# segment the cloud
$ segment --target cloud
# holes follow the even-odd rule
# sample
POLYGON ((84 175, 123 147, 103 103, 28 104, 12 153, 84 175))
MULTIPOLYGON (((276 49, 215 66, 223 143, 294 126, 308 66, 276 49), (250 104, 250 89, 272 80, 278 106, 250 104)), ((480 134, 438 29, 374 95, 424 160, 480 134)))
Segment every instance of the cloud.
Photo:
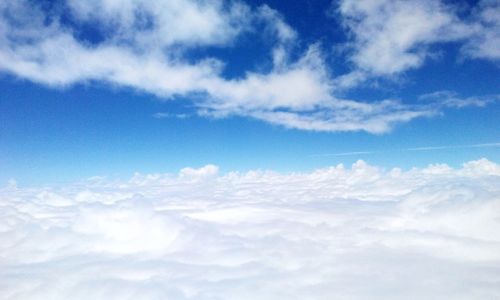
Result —
POLYGON ((461 98, 456 92, 444 90, 422 95, 419 98, 420 100, 428 102, 437 106, 451 108, 462 108, 471 106, 480 107, 484 107, 489 104, 500 100, 500 95, 494 95, 477 97, 473 97, 461 98))
POLYGON ((391 74, 403 71, 410 68, 415 68, 421 65, 426 57, 425 46, 441 40, 443 31, 447 32, 456 21, 444 6, 437 1, 354 1, 346 0, 341 2, 339 10, 344 19, 344 24, 353 34, 355 41, 354 47, 355 51, 351 59, 360 69, 379 74, 391 74))
POLYGON ((459 17, 459 8, 440 0, 408 1, 393 1, 385 0, 369 1, 343 0, 338 4, 337 11, 343 25, 350 34, 351 50, 350 59, 355 67, 353 73, 344 75, 340 83, 347 87, 352 86, 367 77, 380 76, 392 76, 410 69, 418 68, 429 58, 435 55, 432 50, 433 45, 448 42, 460 42, 463 46, 463 53, 470 58, 483 58, 496 61, 500 54, 498 47, 499 33, 499 2, 494 0, 481 1, 474 9, 470 17, 459 17))
POLYGON ((329 299, 333 298, 370 299, 432 298, 441 295, 458 299, 499 298, 500 226, 500 165, 484 159, 469 162, 457 169, 441 164, 405 171, 400 169, 384 170, 359 160, 348 169, 342 165, 317 170, 307 173, 280 173, 269 171, 232 172, 219 175, 217 166, 209 165, 198 169, 186 168, 175 174, 137 174, 126 182, 97 177, 65 186, 27 187, 10 184, 0 191, 0 299, 160 299, 329 299))
POLYGON ((479 2, 478 7, 475 11, 473 16, 476 29, 476 33, 467 41, 462 50, 465 55, 471 58, 480 58, 498 62, 500 58, 500 1, 496 0, 483 0, 479 2))
POLYGON ((500 143, 481 143, 479 144, 458 145, 436 146, 429 146, 409 148, 395 149, 383 151, 356 151, 336 153, 329 153, 317 154, 311 155, 316 157, 339 156, 355 156, 377 154, 387 154, 393 152, 423 151, 449 150, 456 149, 466 149, 483 148, 500 147, 500 143))
POLYGON ((157 119, 173 118, 180 119, 185 119, 190 117, 190 115, 189 114, 179 113, 176 114, 167 112, 156 112, 158 113, 154 113, 152 116, 157 119))
MULTIPOLYGON (((0 5, 0 71, 39 83, 57 87, 96 81, 119 86, 129 87, 167 99, 182 96, 192 101, 199 115, 214 117, 242 116, 261 120, 289 128, 323 131, 365 131, 373 133, 388 132, 395 124, 438 114, 435 108, 424 105, 407 105, 398 100, 362 101, 337 97, 335 92, 339 87, 356 86, 368 77, 363 70, 333 78, 330 73, 321 44, 312 44, 301 48, 298 35, 278 12, 265 5, 254 8, 240 1, 129 1, 95 0, 85 2, 68 0, 45 6, 26 1, 5 2, 0 5), (266 68, 251 68, 243 71, 243 76, 229 78, 223 74, 227 63, 222 57, 208 55, 192 56, 192 52, 214 49, 228 50, 235 46, 243 36, 273 41, 267 50, 271 65, 266 68)), ((429 6, 400 2, 394 7, 390 4, 380 2, 388 11, 378 17, 372 16, 375 6, 360 2, 356 4, 345 1, 342 5, 344 16, 358 44, 354 60, 361 68, 384 74, 418 66, 425 57, 424 52, 414 51, 414 45, 436 41, 432 37, 456 21, 437 3, 429 6), (416 22, 401 21, 407 17, 412 21, 429 17, 429 22, 416 22), (405 28, 405 37, 398 35, 396 29, 405 28), (369 27, 371 35, 363 34, 363 27, 369 27), (390 27, 382 22, 392 20, 390 27), (388 41, 391 51, 385 51, 388 41), (359 13, 364 17, 358 22, 359 13), (373 22, 378 26, 370 27, 373 22)))

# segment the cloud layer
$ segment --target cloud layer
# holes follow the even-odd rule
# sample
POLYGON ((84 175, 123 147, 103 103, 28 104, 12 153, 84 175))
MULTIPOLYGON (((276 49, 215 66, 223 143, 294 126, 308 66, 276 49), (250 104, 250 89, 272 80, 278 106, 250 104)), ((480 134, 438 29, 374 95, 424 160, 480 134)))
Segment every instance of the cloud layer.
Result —
POLYGON ((217 166, 209 165, 198 169, 186 168, 175 174, 137 174, 128 181, 117 181, 97 177, 70 185, 21 189, 13 182, 0 191, 0 299, 313 299, 438 299, 443 297, 457 299, 497 299, 500 295, 500 185, 500 165, 482 158, 465 164, 458 170, 441 164, 407 171, 397 169, 383 170, 359 161, 349 168, 340 165, 311 172, 282 174, 270 171, 219 174, 217 166))
MULTIPOLYGON (((429 55, 428 47, 433 44, 451 41, 464 41, 464 54, 471 58, 498 59, 498 34, 497 1, 483 1, 469 19, 461 20, 452 8, 437 1, 341 1, 339 8, 340 19, 351 36, 349 58, 355 64, 352 71, 337 78, 332 77, 321 44, 313 44, 300 48, 300 38, 295 30, 288 25, 280 13, 267 6, 251 7, 243 2, 215 0, 207 1, 119 1, 107 0, 77 1, 69 0, 43 5, 23 0, 0 3, 0 71, 50 86, 66 86, 82 82, 95 81, 137 89, 167 99, 180 95, 192 99, 199 115, 215 117, 245 116, 291 128, 325 131, 366 131, 374 133, 386 132, 398 123, 435 115, 443 108, 424 105, 410 105, 390 99, 377 102, 342 99, 335 91, 355 86, 374 76, 392 75, 421 66, 429 55), (229 78, 223 75, 228 63, 224 58, 213 55, 194 56, 192 52, 234 48, 243 36, 271 41, 268 46, 269 67, 242 70, 243 76, 229 78)), ((264 62, 254 62, 256 66, 264 62)))

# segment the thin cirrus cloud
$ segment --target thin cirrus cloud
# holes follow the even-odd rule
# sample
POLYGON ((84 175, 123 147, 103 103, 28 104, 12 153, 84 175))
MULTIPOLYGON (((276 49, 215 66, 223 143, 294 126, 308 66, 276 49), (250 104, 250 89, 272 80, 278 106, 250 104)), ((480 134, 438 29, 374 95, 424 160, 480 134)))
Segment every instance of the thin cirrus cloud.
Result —
POLYGON ((492 95, 488 96, 474 97, 468 97, 464 98, 459 96, 457 93, 450 91, 443 90, 445 91, 437 91, 432 93, 421 95, 418 99, 438 106, 454 108, 460 108, 472 106, 473 107, 484 107, 491 103, 500 101, 500 94, 492 95))
POLYGON ((436 146, 429 146, 409 148, 398 149, 382 151, 356 151, 336 153, 331 153, 317 154, 311 155, 316 157, 339 156, 356 156, 363 155, 380 154, 394 152, 422 151, 452 150, 453 149, 466 149, 489 148, 493 148, 500 147, 500 143, 483 143, 479 144, 458 145, 436 146))
POLYGON ((411 105, 395 100, 372 102, 343 99, 336 95, 335 90, 358 85, 371 76, 384 76, 420 66, 427 56, 425 46, 433 43, 469 39, 478 41, 473 45, 464 44, 464 52, 470 57, 496 59, 497 51, 490 40, 496 36, 498 23, 493 13, 499 8, 483 0, 471 24, 461 20, 439 1, 341 1, 339 10, 347 31, 353 35, 351 58, 357 68, 347 74, 333 79, 325 60, 325 55, 320 44, 308 45, 301 55, 290 55, 300 42, 300 36, 289 26, 278 12, 265 5, 255 8, 239 1, 117 1, 105 0, 79 1, 67 0, 55 5, 52 9, 43 9, 29 1, 6 1, 0 5, 0 70, 24 78, 50 86, 66 86, 80 82, 95 81, 134 88, 167 99, 180 95, 192 98, 199 115, 212 117, 245 116, 290 128, 321 131, 364 131, 379 133, 388 132, 395 124, 438 114, 443 107, 430 106, 423 104, 411 105), (268 71, 244 70, 242 78, 227 78, 222 74, 227 62, 222 58, 207 56, 193 60, 189 55, 191 49, 224 48, 234 47, 242 36, 257 33, 275 42, 267 49, 272 65, 268 71), (96 33, 93 37, 86 37, 85 28, 91 27, 96 33))
POLYGON ((190 117, 190 115, 188 114, 181 114, 183 113, 174 114, 166 112, 157 112, 152 115, 154 118, 159 119, 171 118, 180 119, 185 119, 190 117))
POLYGON ((457 169, 441 164, 405 171, 400 169, 384 170, 359 160, 349 169, 341 165, 305 173, 278 173, 271 171, 232 172, 220 175, 216 165, 183 169, 177 174, 137 174, 125 182, 96 177, 61 187, 18 187, 14 181, 0 191, 0 299, 190 299, 429 299, 443 296, 455 299, 497 299, 500 295, 500 240, 498 234, 500 227, 500 166, 485 159, 469 162, 457 169))

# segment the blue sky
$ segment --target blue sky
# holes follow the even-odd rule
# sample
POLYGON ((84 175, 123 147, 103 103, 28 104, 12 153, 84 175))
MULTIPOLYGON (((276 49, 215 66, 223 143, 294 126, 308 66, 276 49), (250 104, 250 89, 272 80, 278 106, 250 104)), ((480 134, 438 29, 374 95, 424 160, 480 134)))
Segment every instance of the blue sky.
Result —
POLYGON ((57 183, 99 175, 127 177, 137 171, 142 173, 171 172, 187 166, 218 165, 222 171, 258 169, 285 171, 303 171, 342 163, 351 164, 359 159, 388 168, 422 166, 432 163, 446 163, 455 166, 467 161, 484 157, 495 162, 500 161, 500 95, 500 26, 499 1, 293 1, 177 1, 157 2, 139 1, 114 6, 113 1, 19 1, 0 4, 0 166, 0 184, 13 178, 22 183, 57 183), (437 149, 410 150, 423 147, 444 147, 437 149))

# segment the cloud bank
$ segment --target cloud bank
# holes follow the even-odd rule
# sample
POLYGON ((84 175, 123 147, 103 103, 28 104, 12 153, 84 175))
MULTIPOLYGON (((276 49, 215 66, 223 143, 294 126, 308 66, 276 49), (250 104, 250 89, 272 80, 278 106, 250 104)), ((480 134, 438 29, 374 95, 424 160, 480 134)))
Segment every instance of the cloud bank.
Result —
POLYGON ((244 116, 291 128, 322 131, 367 131, 373 133, 388 132, 396 123, 407 122, 416 118, 434 116, 445 107, 405 104, 398 100, 388 99, 375 102, 341 98, 336 91, 359 86, 364 81, 375 76, 393 75, 422 65, 429 54, 427 48, 432 44, 452 41, 464 43, 463 54, 470 58, 478 58, 496 61, 498 57, 498 3, 493 1, 482 1, 472 16, 466 20, 459 19, 451 6, 446 6, 438 1, 340 1, 339 14, 347 33, 352 36, 350 58, 354 65, 352 71, 337 78, 333 77, 327 65, 323 48, 320 44, 311 44, 301 48, 300 36, 284 19, 280 13, 267 6, 251 7, 243 2, 215 0, 205 1, 118 1, 108 0, 76 1, 70 0, 46 4, 22 0, 18 1, 4 1, 0 6, 0 71, 50 86, 66 86, 83 82, 99 82, 136 89, 166 99, 182 96, 192 100, 199 115, 214 117, 244 116), (214 49, 223 50, 234 49, 243 37, 267 40, 269 67, 244 69, 241 77, 228 77, 223 75, 228 63, 222 55, 193 55, 194 52, 207 53, 214 49))
POLYGON ((233 172, 220 175, 217 166, 209 165, 198 169, 186 167, 177 174, 137 174, 126 182, 96 177, 69 185, 46 187, 18 187, 14 181, 0 190, 0 299, 268 299, 498 299, 500 295, 500 165, 484 159, 466 163, 458 170, 443 164, 405 171, 399 169, 383 170, 359 160, 350 169, 340 165, 307 173, 279 173, 268 171, 233 172))

